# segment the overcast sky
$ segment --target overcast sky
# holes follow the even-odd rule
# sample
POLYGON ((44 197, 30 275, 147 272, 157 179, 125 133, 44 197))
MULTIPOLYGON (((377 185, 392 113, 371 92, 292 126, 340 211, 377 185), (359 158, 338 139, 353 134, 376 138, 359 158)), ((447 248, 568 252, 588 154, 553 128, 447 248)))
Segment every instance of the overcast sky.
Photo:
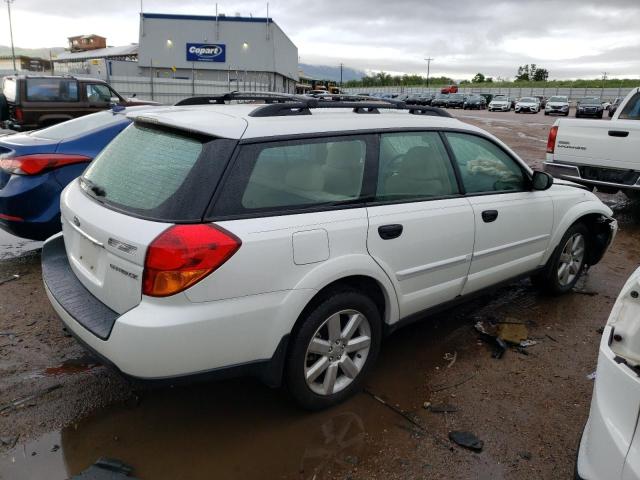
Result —
MULTIPOLYGON (((444 0, 352 0, 332 1, 270 0, 269 14, 298 46, 301 63, 336 65, 342 62, 349 67, 370 71, 426 73, 426 56, 435 58, 431 65, 431 76, 446 75, 458 79, 471 78, 477 71, 489 76, 513 77, 519 64, 535 63, 548 69, 552 79, 600 77, 605 70, 610 77, 640 78, 640 0, 514 0, 510 1, 444 0)), ((23 47, 67 46, 66 37, 79 34, 95 33, 107 37, 109 45, 122 45, 137 42, 140 2, 135 0, 15 0, 12 7, 15 45, 23 47)), ((144 12, 215 15, 215 1, 144 0, 144 12)), ((266 16, 266 2, 238 1, 218 3, 220 13, 266 16)), ((4 2, 0 2, 0 44, 9 45, 8 18, 4 2)))

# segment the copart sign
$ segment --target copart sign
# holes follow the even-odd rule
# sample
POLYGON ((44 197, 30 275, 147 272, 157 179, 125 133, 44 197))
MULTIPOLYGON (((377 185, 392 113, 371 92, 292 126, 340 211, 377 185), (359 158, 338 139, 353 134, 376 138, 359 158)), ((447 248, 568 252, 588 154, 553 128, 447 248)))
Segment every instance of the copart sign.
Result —
POLYGON ((226 49, 224 44, 212 44, 190 43, 186 43, 186 60, 190 62, 200 61, 209 62, 225 62, 226 58, 226 49))

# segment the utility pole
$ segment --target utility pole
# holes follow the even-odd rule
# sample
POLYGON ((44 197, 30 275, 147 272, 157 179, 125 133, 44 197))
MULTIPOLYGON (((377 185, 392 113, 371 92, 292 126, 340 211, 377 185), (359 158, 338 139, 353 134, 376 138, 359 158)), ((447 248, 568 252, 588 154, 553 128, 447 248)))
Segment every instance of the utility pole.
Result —
POLYGON ((428 66, 427 75, 427 88, 429 88, 430 67, 430 63, 434 60, 434 58, 429 57, 424 59, 426 61, 427 61, 428 66))
POLYGON ((342 90, 343 82, 343 63, 340 63, 340 87, 342 90))
POLYGON ((602 89, 604 89, 605 83, 605 82, 607 79, 607 72, 602 72, 602 89))
POLYGON ((14 46, 13 36, 12 29, 11 8, 11 4, 12 4, 14 0, 4 0, 7 4, 9 21, 10 34, 11 44, 12 55, 13 67, 14 71, 17 71, 16 66, 16 60, 14 46))

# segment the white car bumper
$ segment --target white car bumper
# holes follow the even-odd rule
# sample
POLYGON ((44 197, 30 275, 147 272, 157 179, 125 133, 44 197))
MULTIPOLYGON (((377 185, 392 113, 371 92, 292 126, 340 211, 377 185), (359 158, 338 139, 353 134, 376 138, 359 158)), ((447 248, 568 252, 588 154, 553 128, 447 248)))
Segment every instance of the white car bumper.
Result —
POLYGON ((585 480, 608 480, 613 479, 636 480, 640 479, 640 458, 636 458, 640 450, 640 440, 636 431, 640 409, 640 378, 637 373, 623 363, 616 361, 616 354, 608 347, 613 327, 608 326, 603 333, 598 361, 597 371, 590 413, 581 441, 578 455, 576 477, 585 480), (635 449, 635 455, 629 452, 635 449), (634 433, 637 439, 634 443, 634 433))

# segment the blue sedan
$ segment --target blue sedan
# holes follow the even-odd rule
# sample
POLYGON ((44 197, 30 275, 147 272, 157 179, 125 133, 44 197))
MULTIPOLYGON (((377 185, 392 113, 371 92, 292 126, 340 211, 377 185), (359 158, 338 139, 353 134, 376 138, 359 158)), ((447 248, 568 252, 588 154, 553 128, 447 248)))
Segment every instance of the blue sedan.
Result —
POLYGON ((89 162, 119 133, 131 123, 125 113, 154 107, 133 107, 117 111, 107 110, 75 119, 40 130, 0 137, 0 228, 16 236, 41 241, 61 230, 59 202, 59 197, 64 187, 83 172, 89 162))

